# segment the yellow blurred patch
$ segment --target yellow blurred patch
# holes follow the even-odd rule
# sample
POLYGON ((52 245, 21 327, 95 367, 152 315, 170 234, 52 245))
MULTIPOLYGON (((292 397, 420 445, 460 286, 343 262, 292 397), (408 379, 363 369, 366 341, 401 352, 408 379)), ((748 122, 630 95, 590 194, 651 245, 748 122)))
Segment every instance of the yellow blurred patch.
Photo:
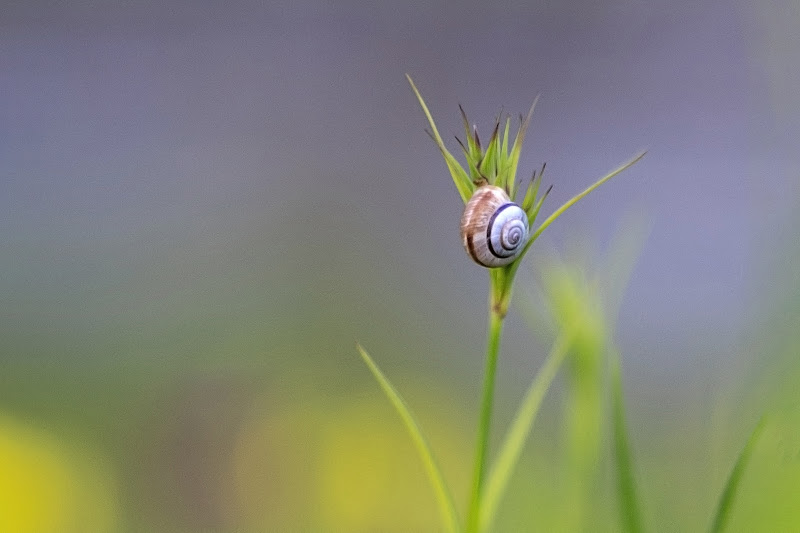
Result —
MULTIPOLYGON (((355 398, 291 406, 269 405, 256 410, 240 434, 234 456, 233 475, 235 482, 235 521, 243 530, 383 532, 436 531, 441 527, 433 491, 410 439, 396 413, 375 386, 374 394, 367 399, 356 394, 355 398)), ((434 405, 447 411, 444 417, 441 412, 420 412, 421 423, 428 432, 434 452, 457 498, 465 493, 469 474, 470 445, 459 426, 464 416, 451 405, 442 408, 442 399, 432 399, 429 393, 414 389, 409 393, 414 405, 434 405)))
POLYGON ((385 530, 393 523, 395 531, 430 530, 438 524, 433 495, 408 437, 387 403, 354 405, 341 412, 335 421, 327 425, 322 440, 321 459, 318 483, 323 514, 327 523, 352 531, 385 530))
POLYGON ((106 468, 102 468, 96 457, 71 451, 48 431, 18 422, 0 414, 0 531, 20 533, 68 533, 84 531, 100 532, 113 530, 115 526, 115 491, 106 468))

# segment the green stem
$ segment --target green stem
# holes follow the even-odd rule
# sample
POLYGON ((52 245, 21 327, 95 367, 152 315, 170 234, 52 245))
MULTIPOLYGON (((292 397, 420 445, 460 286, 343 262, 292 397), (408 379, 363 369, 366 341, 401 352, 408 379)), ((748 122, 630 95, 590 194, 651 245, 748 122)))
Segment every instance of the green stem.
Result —
POLYGON ((483 532, 489 530, 502 495, 512 475, 535 420, 543 399, 564 360, 568 353, 571 341, 567 334, 562 333, 554 343, 549 355, 527 391, 512 422, 498 453, 488 478, 481 502, 480 525, 479 530, 483 532))
POLYGON ((503 303, 505 290, 496 290, 495 284, 493 282, 490 300, 490 308, 487 351, 482 400, 477 437, 472 489, 466 528, 467 533, 473 533, 478 530, 481 498, 492 414, 495 378, 503 320, 505 315, 503 303))

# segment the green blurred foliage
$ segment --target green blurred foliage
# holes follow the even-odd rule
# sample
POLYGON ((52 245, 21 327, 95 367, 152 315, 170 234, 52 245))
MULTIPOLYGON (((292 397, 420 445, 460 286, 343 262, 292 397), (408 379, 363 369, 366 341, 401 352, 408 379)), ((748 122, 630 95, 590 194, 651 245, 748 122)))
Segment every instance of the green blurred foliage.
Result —
MULTIPOLYGON (((189 366, 178 357, 155 366, 150 362, 108 364, 106 370, 77 368, 62 361, 4 362, 0 428, 1 530, 40 532, 80 531, 89 523, 93 531, 214 531, 406 531, 439 530, 439 519, 427 479, 403 427, 365 369, 345 358, 359 359, 355 353, 338 357, 341 365, 317 364, 311 346, 325 347, 325 338, 304 338, 307 348, 279 366, 253 364, 254 353, 266 354, 261 345, 232 344, 228 350, 214 346, 199 354, 200 364, 189 366)), ((773 301, 767 319, 756 320, 735 369, 720 377, 709 401, 675 389, 660 409, 637 401, 636 386, 627 395, 634 463, 646 524, 652 530, 699 530, 708 526, 718 496, 737 455, 760 413, 768 413, 768 422, 743 477, 730 520, 730 531, 793 530, 800 524, 795 496, 800 492, 800 412, 796 386, 800 373, 796 355, 800 342, 794 321, 800 285, 792 270, 782 268, 783 298, 773 301)), ((561 385, 546 399, 543 412, 499 510, 496 530, 614 531, 619 529, 613 459, 610 453, 606 368, 601 347, 607 340, 608 312, 600 300, 601 290, 588 262, 543 263, 540 292, 548 304, 534 303, 556 323, 580 325, 577 344, 563 370, 561 385)), ((408 347, 399 345, 382 357, 397 384, 416 412, 461 506, 467 490, 475 404, 472 377, 465 378, 457 371, 421 371, 402 363, 408 347)))

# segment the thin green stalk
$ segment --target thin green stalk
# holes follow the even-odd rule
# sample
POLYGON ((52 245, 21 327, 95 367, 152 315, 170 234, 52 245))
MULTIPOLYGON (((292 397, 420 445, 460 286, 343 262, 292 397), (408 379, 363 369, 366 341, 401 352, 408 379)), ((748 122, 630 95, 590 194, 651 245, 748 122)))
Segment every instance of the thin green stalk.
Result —
POLYGON ((745 469, 755 446, 765 426, 765 419, 763 416, 759 422, 753 430, 744 447, 740 453, 728 479, 719 500, 713 521, 710 528, 710 533, 721 533, 725 528, 729 519, 733 505, 733 501, 745 469))
POLYGON ((436 495, 440 512, 447 531, 454 533, 460 530, 458 517, 452 497, 441 472, 434 458, 430 447, 412 413, 403 399, 369 355, 361 346, 356 345, 361 356, 402 419, 421 458, 436 495))
POLYGON ((490 429, 493 404, 495 378, 504 314, 498 305, 499 301, 493 282, 493 288, 490 300, 490 316, 482 400, 477 437, 473 481, 468 514, 466 532, 473 533, 477 531, 480 518, 480 504, 490 429))
POLYGON ((545 362, 528 389, 524 397, 502 444, 496 460, 488 478, 480 506, 480 531, 487 531, 493 521, 498 505, 517 463, 537 415, 543 399, 567 354, 570 346, 570 341, 563 332, 555 341, 545 362))
POLYGON ((610 350, 610 378, 613 424, 614 452, 615 452, 621 519, 625 530, 631 533, 640 533, 643 529, 641 514, 632 464, 632 459, 626 426, 620 357, 618 350, 614 346, 610 350))

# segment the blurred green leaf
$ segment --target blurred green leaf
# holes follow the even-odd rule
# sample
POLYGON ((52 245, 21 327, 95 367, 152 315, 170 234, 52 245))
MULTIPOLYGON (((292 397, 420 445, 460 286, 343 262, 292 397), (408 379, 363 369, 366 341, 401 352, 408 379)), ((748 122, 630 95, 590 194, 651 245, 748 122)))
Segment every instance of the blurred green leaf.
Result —
POLYGON ((753 430, 745 445, 741 451, 734 465, 730 475, 721 494, 710 530, 711 533, 719 533, 724 531, 732 511, 734 499, 742 479, 746 467, 765 425, 765 419, 763 416, 753 430))
POLYGON ((632 462, 632 455, 628 439, 624 403, 624 393, 622 383, 620 353, 615 347, 610 350, 610 390, 612 406, 612 422, 614 449, 621 516, 622 522, 625 530, 631 533, 637 533, 643 530, 642 520, 632 462))

